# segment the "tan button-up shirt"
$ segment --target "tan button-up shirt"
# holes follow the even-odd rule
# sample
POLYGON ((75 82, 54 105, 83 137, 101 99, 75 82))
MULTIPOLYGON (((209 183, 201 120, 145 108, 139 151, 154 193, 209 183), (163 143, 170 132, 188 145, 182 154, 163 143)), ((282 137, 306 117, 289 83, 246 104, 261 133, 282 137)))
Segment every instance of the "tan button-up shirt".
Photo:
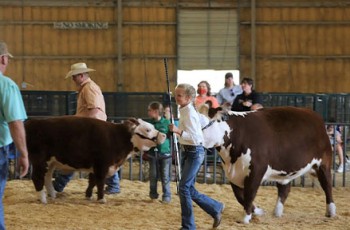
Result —
POLYGON ((93 81, 89 78, 83 82, 80 87, 79 90, 78 98, 77 103, 77 110, 76 115, 79 116, 87 116, 84 114, 88 113, 89 109, 98 109, 98 111, 95 115, 94 118, 95 118, 106 121, 107 120, 107 116, 105 112, 105 103, 103 95, 101 90, 99 86, 93 81))

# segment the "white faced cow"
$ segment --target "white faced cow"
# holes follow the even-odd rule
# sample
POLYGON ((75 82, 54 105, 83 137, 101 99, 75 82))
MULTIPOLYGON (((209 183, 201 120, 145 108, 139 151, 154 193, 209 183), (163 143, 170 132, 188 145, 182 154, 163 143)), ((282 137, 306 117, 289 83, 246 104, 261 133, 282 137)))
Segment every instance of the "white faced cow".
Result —
POLYGON ((89 175, 89 183, 86 193, 86 197, 91 199, 94 186, 97 185, 98 201, 105 202, 103 189, 106 177, 113 175, 120 165, 135 152, 140 150, 145 151, 165 141, 166 135, 157 131, 154 126, 140 119, 132 119, 120 124, 116 124, 91 118, 72 116, 64 116, 55 118, 28 120, 25 124, 29 157, 33 167, 32 178, 35 188, 39 195, 41 202, 47 203, 45 192, 43 188, 44 184, 50 196, 55 199, 56 193, 52 184, 52 173, 56 168, 68 171, 86 171, 91 172, 89 175))
POLYGON ((332 156, 331 147, 322 118, 316 113, 307 109, 288 107, 281 107, 277 108, 267 108, 252 112, 219 111, 219 109, 210 109, 211 124, 204 128, 205 148, 216 146, 222 160, 222 164, 238 202, 243 206, 246 214, 243 219, 243 223, 249 223, 253 214, 260 215, 264 212, 252 204, 260 185, 264 181, 272 181, 277 182, 278 196, 274 212, 275 216, 280 217, 283 213, 284 204, 290 191, 290 182, 311 170, 316 174, 326 196, 326 216, 331 217, 336 215, 336 207, 333 201, 332 194, 331 174, 332 156))

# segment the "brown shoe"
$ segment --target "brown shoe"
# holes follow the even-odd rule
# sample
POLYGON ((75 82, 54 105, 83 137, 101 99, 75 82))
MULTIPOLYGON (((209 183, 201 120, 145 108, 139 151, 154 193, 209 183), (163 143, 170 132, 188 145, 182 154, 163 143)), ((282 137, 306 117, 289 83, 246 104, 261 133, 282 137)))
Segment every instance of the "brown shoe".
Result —
POLYGON ((225 208, 225 204, 223 204, 222 207, 221 211, 217 215, 214 219, 213 227, 214 229, 218 227, 220 225, 222 218, 222 214, 225 208))

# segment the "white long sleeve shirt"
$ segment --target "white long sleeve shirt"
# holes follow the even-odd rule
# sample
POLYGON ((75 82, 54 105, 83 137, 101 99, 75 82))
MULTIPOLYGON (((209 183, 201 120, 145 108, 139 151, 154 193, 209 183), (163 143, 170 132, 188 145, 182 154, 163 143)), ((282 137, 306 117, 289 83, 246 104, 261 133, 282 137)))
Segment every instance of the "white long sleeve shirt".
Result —
POLYGON ((179 138, 179 143, 183 145, 199 145, 203 144, 204 140, 203 133, 201 128, 200 119, 198 114, 193 105, 193 103, 190 103, 184 107, 179 109, 180 115, 179 124, 179 128, 184 131, 183 132, 181 136, 179 138))

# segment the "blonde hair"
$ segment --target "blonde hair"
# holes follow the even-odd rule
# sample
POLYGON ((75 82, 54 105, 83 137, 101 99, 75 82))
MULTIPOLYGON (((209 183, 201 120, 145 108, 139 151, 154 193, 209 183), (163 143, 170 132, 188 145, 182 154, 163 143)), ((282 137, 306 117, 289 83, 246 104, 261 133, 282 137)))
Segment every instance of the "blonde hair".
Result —
POLYGON ((190 97, 192 102, 195 100, 196 96, 196 91, 194 87, 192 85, 184 83, 183 83, 176 85, 176 88, 180 88, 184 90, 185 94, 186 95, 190 97))

